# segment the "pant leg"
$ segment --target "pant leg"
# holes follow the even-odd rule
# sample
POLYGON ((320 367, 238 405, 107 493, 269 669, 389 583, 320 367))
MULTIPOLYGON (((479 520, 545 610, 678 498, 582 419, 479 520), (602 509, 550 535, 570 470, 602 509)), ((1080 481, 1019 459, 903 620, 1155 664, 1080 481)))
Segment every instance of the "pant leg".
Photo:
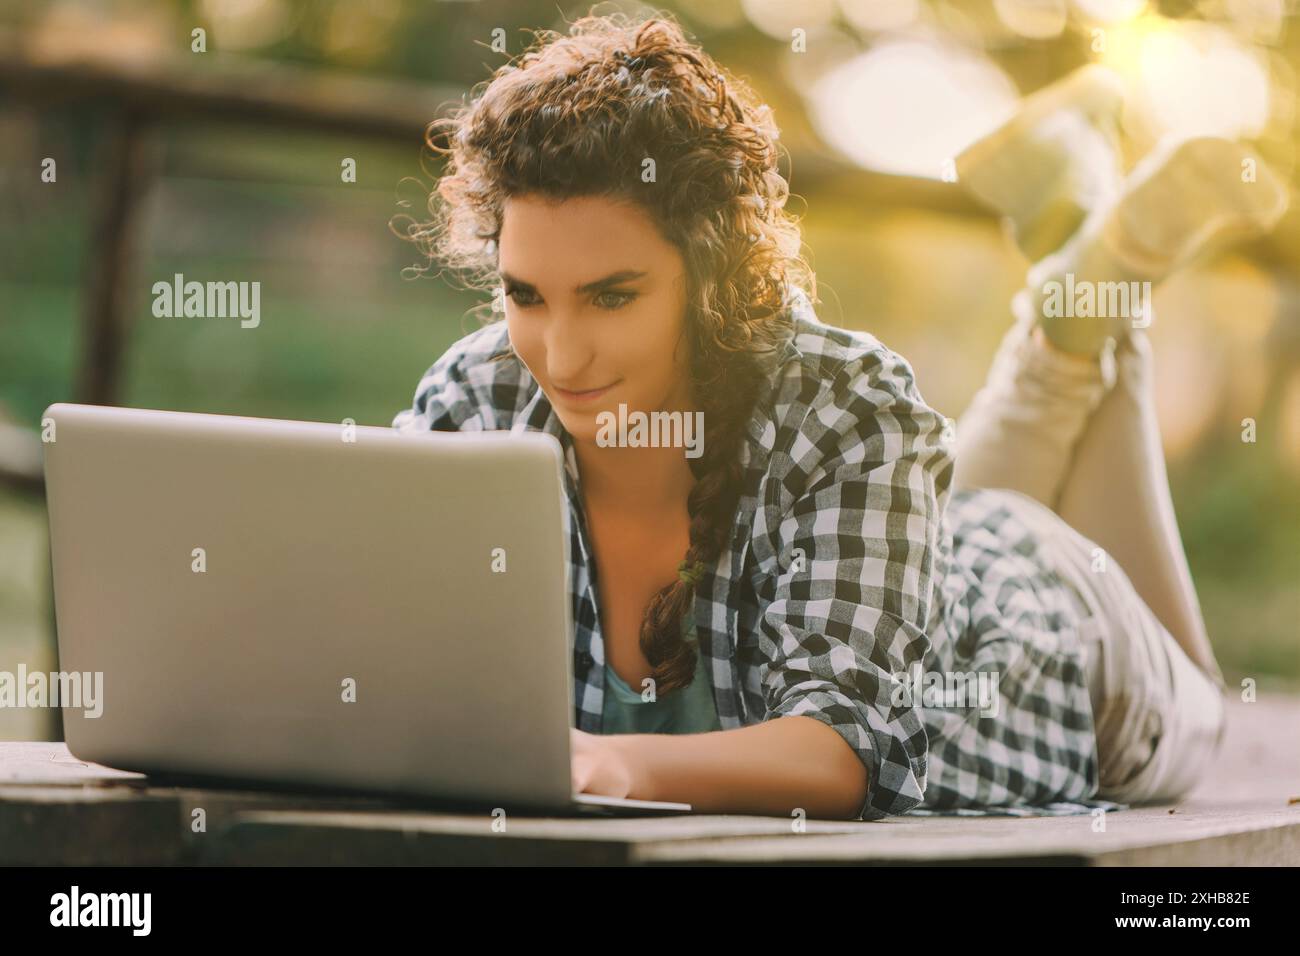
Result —
POLYGON ((1152 612, 1122 568, 1110 562, 1105 572, 1090 575, 1097 612, 1084 636, 1101 676, 1101 706, 1094 706, 1100 776, 1098 797, 1133 804, 1173 801, 1187 795, 1210 769, 1226 730, 1226 693, 1188 655, 1152 612))
POLYGON ((1102 708, 1098 728, 1098 752, 1101 772, 1098 797, 1134 804, 1169 802, 1184 797, 1207 775, 1226 733, 1226 698, 1223 690, 1197 665, 1143 604, 1145 622, 1126 643, 1102 642, 1101 653, 1127 655, 1128 659, 1112 664, 1103 659, 1103 672, 1115 672, 1102 679, 1118 681, 1119 689, 1111 688, 1102 708))
POLYGON ((1096 728, 1103 798, 1135 803, 1173 799, 1191 789, 1212 759, 1225 730, 1225 692, 1218 671, 1198 668, 1125 571, 1125 560, 1161 565, 1155 580, 1169 580, 1183 554, 1174 523, 1152 404, 1149 355, 1130 349, 1086 359, 1048 350, 1030 338, 1035 319, 1024 292, 1012 302, 1017 322, 1003 340, 987 381, 957 424, 954 484, 956 488, 998 488, 1020 493, 1033 508, 1045 552, 1085 602, 1081 629, 1096 728), (1094 553, 1105 549, 1104 571, 1093 571, 1094 553), (1087 532, 1095 527, 1107 538, 1099 544, 1087 532), (1084 529, 1061 516, 1065 505, 1084 529), (1127 468, 1119 480, 1107 469, 1127 468), (1108 509, 1124 515, 1116 522, 1108 509))
POLYGON ((1210 644, 1180 538, 1169 488, 1153 398, 1153 363, 1146 335, 1137 329, 1113 350, 1090 360, 1048 349, 1030 339, 1035 317, 1026 291, 1013 298, 1014 324, 1002 342, 987 380, 957 424, 954 488, 1004 488, 1026 494, 1060 514, 1069 525, 1095 541, 1127 570, 1139 594, 1189 655, 1220 687, 1226 686, 1210 644))
POLYGON ((1005 335, 992 364, 988 378, 957 423, 955 438, 954 488, 1004 488, 1024 493, 1055 511, 1071 467, 1075 447, 1094 412, 1113 383, 1114 371, 1108 355, 1096 360, 1075 357, 1046 348, 1030 338, 1035 321, 1027 292, 1021 292, 1011 300, 1015 323, 1005 335))
POLYGON ((1103 565, 1095 561, 1097 545, 1039 503, 1021 495, 1008 495, 1008 504, 1039 538, 1041 559, 1070 587, 1079 600, 1080 630, 1092 703, 1099 764, 1099 797, 1132 804, 1173 801, 1185 795, 1202 779, 1216 755, 1226 729, 1226 700, 1224 691, 1191 660, 1150 609, 1122 567, 1108 558, 1103 565))
POLYGON ((1115 350, 1115 383, 1095 409, 1077 443, 1056 509, 1069 525, 1104 548, 1125 569, 1138 593, 1187 653, 1221 687, 1225 683, 1211 647, 1180 536, 1170 491, 1154 403, 1154 367, 1150 344, 1144 332, 1135 329, 1115 350))

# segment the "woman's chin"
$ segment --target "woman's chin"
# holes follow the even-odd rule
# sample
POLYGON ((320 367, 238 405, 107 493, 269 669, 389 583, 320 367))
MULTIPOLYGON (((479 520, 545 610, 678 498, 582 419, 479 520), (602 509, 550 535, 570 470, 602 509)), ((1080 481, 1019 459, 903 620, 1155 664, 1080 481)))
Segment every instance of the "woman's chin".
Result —
POLYGON ((588 411, 569 409, 557 412, 560 421, 565 429, 574 440, 589 443, 594 443, 601 428, 600 412, 608 410, 595 408, 588 411))

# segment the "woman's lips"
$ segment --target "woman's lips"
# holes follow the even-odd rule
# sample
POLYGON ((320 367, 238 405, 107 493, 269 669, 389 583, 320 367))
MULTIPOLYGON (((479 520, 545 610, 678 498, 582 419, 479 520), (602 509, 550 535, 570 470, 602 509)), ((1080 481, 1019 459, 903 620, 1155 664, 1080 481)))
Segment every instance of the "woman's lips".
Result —
POLYGON ((574 403, 584 403, 592 401, 601 397, 618 383, 616 382, 600 388, 582 391, 572 391, 556 386, 556 390, 562 398, 574 403))

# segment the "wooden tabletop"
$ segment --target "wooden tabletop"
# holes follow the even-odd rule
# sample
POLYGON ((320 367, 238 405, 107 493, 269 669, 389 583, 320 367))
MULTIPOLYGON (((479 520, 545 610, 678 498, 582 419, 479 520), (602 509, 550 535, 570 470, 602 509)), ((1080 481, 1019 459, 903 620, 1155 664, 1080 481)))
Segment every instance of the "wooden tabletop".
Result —
POLYGON ((1175 805, 1136 808, 1106 815, 1103 831, 1090 815, 1028 818, 895 817, 872 823, 807 820, 802 831, 785 818, 729 815, 602 819, 511 816, 502 823, 486 813, 427 812, 372 799, 159 786, 143 776, 78 761, 58 742, 0 743, 0 864, 100 865, 569 864, 825 863, 830 864, 1016 862, 1076 865, 1300 865, 1300 698, 1267 693, 1254 703, 1232 703, 1229 734, 1218 765, 1189 798, 1175 805))

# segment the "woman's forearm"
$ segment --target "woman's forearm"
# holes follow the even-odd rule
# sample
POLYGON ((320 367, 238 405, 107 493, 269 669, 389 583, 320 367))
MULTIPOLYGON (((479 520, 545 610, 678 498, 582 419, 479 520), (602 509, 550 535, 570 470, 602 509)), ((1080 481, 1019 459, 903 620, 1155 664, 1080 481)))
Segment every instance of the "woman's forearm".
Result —
POLYGON ((780 717, 738 729, 686 735, 656 734, 617 735, 606 739, 623 750, 633 774, 631 798, 691 803, 697 811, 789 815, 801 808, 808 818, 856 819, 866 798, 867 776, 863 764, 848 743, 834 730, 811 716, 780 717))

